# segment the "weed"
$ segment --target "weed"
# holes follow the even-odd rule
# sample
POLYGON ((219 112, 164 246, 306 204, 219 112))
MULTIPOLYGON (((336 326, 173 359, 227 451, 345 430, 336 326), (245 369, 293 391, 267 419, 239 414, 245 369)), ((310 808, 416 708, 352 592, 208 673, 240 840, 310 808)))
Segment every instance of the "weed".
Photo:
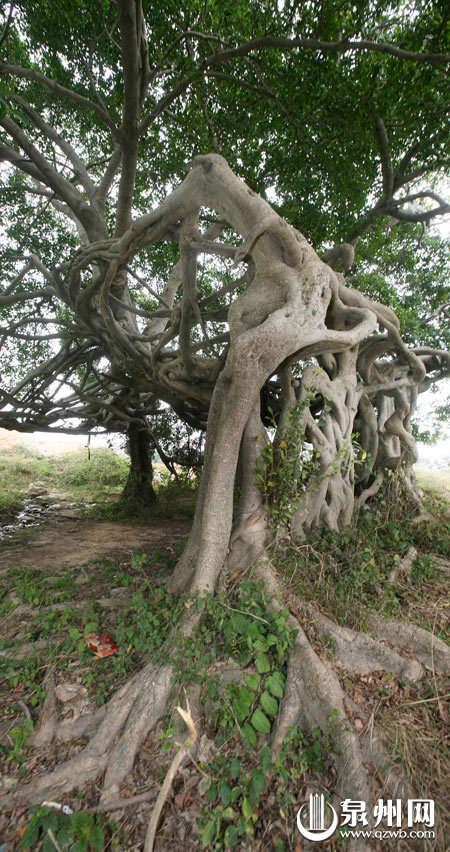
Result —
MULTIPOLYGON (((38 843, 42 841, 42 852, 55 852, 55 847, 72 852, 87 852, 92 849, 101 852, 105 849, 105 832, 100 815, 88 813, 81 811, 71 814, 65 814, 45 805, 43 806, 35 806, 30 809, 31 819, 22 837, 20 846, 20 850, 29 850, 36 849, 38 843), (53 838, 54 838, 59 846, 56 847, 53 838)), ((114 823, 109 822, 106 830, 114 828, 114 823)))
POLYGON ((8 732, 8 737, 12 746, 9 752, 7 747, 1 746, 0 748, 6 752, 5 759, 8 763, 13 760, 20 764, 25 763, 25 758, 22 753, 27 740, 33 729, 33 721, 27 720, 24 725, 12 727, 8 732))

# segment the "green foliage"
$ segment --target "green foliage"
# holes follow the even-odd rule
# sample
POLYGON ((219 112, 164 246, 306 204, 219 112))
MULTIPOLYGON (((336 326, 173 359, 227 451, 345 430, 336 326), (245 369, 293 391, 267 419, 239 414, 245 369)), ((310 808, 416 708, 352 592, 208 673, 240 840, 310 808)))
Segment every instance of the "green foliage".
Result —
MULTIPOLYGON (((178 553, 171 548, 169 553, 155 551, 149 565, 145 554, 133 553, 125 570, 120 570, 112 563, 91 567, 91 576, 83 586, 78 586, 79 593, 84 600, 84 607, 76 608, 71 606, 75 592, 72 572, 63 568, 53 573, 23 567, 9 569, 0 579, 0 615, 10 612, 22 601, 36 608, 37 615, 31 619, 24 637, 26 642, 34 643, 45 639, 48 643, 45 652, 46 662, 61 672, 65 671, 69 663, 75 660, 80 666, 82 681, 99 704, 103 704, 117 686, 118 679, 126 677, 139 666, 149 650, 155 659, 166 658, 161 649, 168 635, 184 611, 184 597, 176 599, 165 586, 154 582, 155 566, 173 565, 178 553), (124 586, 132 591, 131 602, 114 613, 104 610, 101 604, 90 598, 103 595, 105 582, 124 586), (116 653, 101 660, 100 665, 93 665, 93 654, 86 641, 87 634, 94 632, 105 632, 105 625, 119 647, 116 653), (52 604, 68 602, 64 609, 56 611, 48 609, 52 604), (14 604, 9 598, 14 594, 14 604)), ((30 707, 39 706, 45 697, 45 685, 43 681, 46 669, 38 652, 31 652, 21 660, 15 656, 15 643, 0 639, 0 648, 5 652, 0 658, 0 670, 11 688, 18 689, 30 707)))
MULTIPOLYGON (((200 152, 216 151, 227 158, 232 168, 263 196, 276 199, 277 210, 304 233, 317 250, 348 238, 360 225, 374 226, 375 239, 361 240, 357 248, 360 267, 353 280, 358 288, 385 292, 387 303, 400 311, 404 338, 411 342, 446 338, 444 317, 424 330, 422 314, 443 305, 443 275, 438 274, 445 246, 427 236, 417 248, 416 272, 413 262, 417 228, 405 251, 396 236, 406 229, 386 229, 386 216, 381 216, 384 188, 373 118, 376 109, 387 129, 389 154, 393 170, 410 177, 404 192, 421 189, 418 179, 433 187, 448 163, 445 116, 448 99, 447 76, 428 62, 402 61, 380 52, 350 48, 348 42, 385 42, 418 52, 447 50, 447 21, 441 0, 402 2, 363 0, 338 4, 313 0, 309 3, 265 4, 258 2, 168 2, 162 8, 143 0, 152 67, 151 82, 141 115, 145 128, 140 139, 132 195, 133 216, 147 213, 184 174, 184 165, 200 152), (294 37, 340 42, 347 48, 338 52, 286 45, 294 37), (232 55, 234 47, 261 38, 270 41, 242 56, 232 55), (211 59, 211 45, 232 50, 221 62, 211 59), (273 43, 278 36, 284 40, 282 50, 273 43)), ((14 167, 3 169, 2 202, 4 233, 0 252, 4 292, 13 284, 24 257, 36 255, 49 271, 58 268, 63 275, 71 264, 82 239, 65 210, 48 174, 55 168, 60 179, 80 191, 78 207, 86 202, 79 171, 51 138, 56 133, 87 166, 93 186, 99 186, 120 133, 124 88, 123 58, 117 33, 117 4, 76 0, 58 3, 19 0, 2 47, 2 61, 26 69, 22 75, 3 73, 0 83, 0 114, 11 117, 47 162, 38 191, 33 162, 16 154, 17 143, 3 127, 2 146, 12 145, 14 167), (52 127, 46 137, 17 98, 21 98, 52 127), (34 77, 35 70, 53 82, 48 87, 34 77)), ((89 323, 68 330, 67 322, 73 320, 72 298, 62 298, 59 291, 33 303, 39 307, 28 313, 27 300, 1 305, 2 328, 16 332, 3 341, 3 378, 9 391, 18 379, 53 354, 48 332, 62 343, 87 333, 89 323), (43 336, 37 341, 24 331, 23 324, 43 336)), ((139 272, 159 292, 177 258, 174 245, 162 242, 139 256, 139 272)), ((149 311, 159 304, 137 280, 129 281, 131 301, 149 311)), ((105 205, 105 236, 113 235, 118 193, 115 179, 105 205)), ((98 369, 100 336, 94 332, 95 346, 69 371, 79 375, 89 360, 98 369)), ((216 271, 197 277, 202 298, 210 297, 216 271)), ((47 410, 49 387, 44 383, 36 390, 35 375, 29 387, 47 410)), ((16 295, 27 290, 29 275, 15 287, 16 295)), ((10 5, 2 4, 1 13, 5 24, 10 5)), ((230 271, 221 269, 216 277, 226 279, 230 271)), ((228 296, 219 300, 221 308, 228 305, 228 296)), ((45 279, 32 271, 40 286, 45 279)))
POLYGON ((29 823, 21 839, 20 850, 35 850, 38 843, 42 843, 42 852, 54 852, 55 845, 48 832, 51 831, 61 849, 68 852, 103 852, 105 845, 105 832, 100 815, 78 811, 70 815, 63 814, 48 806, 35 806, 30 809, 32 815, 29 823))
POLYGON ((37 480, 49 483, 53 470, 51 461, 38 453, 30 451, 24 446, 20 446, 11 451, 7 450, 0 453, 0 511, 12 511, 20 508, 23 500, 23 493, 27 488, 30 482, 37 480))
POLYGON ((79 499, 79 495, 89 493, 101 498, 106 491, 121 489, 125 482, 129 467, 129 461, 108 448, 92 448, 89 459, 86 451, 70 452, 55 456, 45 456, 21 446, 0 453, 0 511, 13 512, 20 508, 26 497, 29 484, 34 481, 43 482, 47 489, 62 491, 63 495, 72 494, 79 499))
MULTIPOLYGON (((314 453, 310 453, 305 446, 306 438, 302 416, 309 407, 314 394, 310 393, 288 411, 281 438, 269 442, 262 452, 258 460, 257 475, 258 484, 263 495, 266 508, 270 515, 271 524, 275 527, 288 527, 293 514, 301 505, 302 493, 308 479, 319 468, 319 462, 314 453)), ((277 425, 273 412, 269 407, 270 427, 275 430, 277 425)))
MULTIPOLYGON (((5 760, 8 762, 14 760, 21 765, 26 760, 22 753, 27 740, 33 729, 33 723, 31 720, 27 720, 23 726, 17 725, 8 730, 8 737, 12 744, 11 750, 5 749, 5 760)), ((3 751, 5 747, 1 747, 3 751)))
MULTIPOLYGON (((205 806, 199 811, 198 822, 203 846, 221 850, 238 845, 240 849, 252 849, 259 816, 261 799, 270 778, 270 787, 274 794, 280 816, 288 824, 295 826, 295 809, 298 796, 296 786, 309 775, 315 772, 322 773, 329 758, 334 719, 331 719, 324 734, 316 727, 307 736, 294 727, 289 731, 276 762, 272 763, 270 749, 266 744, 261 748, 250 747, 240 758, 223 753, 207 767, 209 774, 200 783, 200 791, 205 797, 205 806)), ((284 849, 284 845, 275 848, 284 849)))

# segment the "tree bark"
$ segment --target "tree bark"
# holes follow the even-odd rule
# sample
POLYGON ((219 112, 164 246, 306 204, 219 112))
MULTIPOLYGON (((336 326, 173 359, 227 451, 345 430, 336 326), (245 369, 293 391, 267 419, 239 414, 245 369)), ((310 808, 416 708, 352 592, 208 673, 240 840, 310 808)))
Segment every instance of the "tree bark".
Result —
POLYGON ((153 478, 152 455, 152 449, 149 434, 144 424, 131 422, 128 428, 127 436, 128 450, 130 457, 130 469, 121 499, 122 504, 130 514, 148 512, 155 503, 157 499, 152 483, 153 478))

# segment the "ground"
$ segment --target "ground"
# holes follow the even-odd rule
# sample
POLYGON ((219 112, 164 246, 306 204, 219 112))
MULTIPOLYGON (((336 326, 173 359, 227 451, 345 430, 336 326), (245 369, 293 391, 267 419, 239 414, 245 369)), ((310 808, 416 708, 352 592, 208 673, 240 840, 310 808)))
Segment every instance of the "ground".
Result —
MULTIPOLYGON (((58 487, 58 475, 77 480, 78 462, 70 470, 59 460, 40 470, 48 492, 33 500, 51 504, 37 526, 25 528, 4 540, 0 553, 0 606, 3 626, 0 650, 5 676, 1 689, 0 754, 0 798, 22 777, 30 779, 80 751, 83 739, 27 749, 26 738, 39 718, 48 682, 55 683, 59 720, 77 718, 101 704, 140 667, 168 631, 183 600, 176 602, 166 584, 190 526, 189 519, 154 518, 140 524, 97 518, 83 507, 78 485, 58 487), (119 648, 114 654, 97 660, 85 639, 91 632, 110 635, 119 648)), ((446 820, 442 791, 445 786, 445 682, 438 666, 426 669, 416 682, 374 670, 365 674, 352 673, 339 661, 331 626, 322 630, 311 609, 354 629, 374 612, 366 602, 372 591, 378 611, 396 618, 404 616, 443 639, 448 622, 445 594, 450 564, 442 548, 442 534, 425 525, 421 532, 400 533, 395 509, 383 528, 377 526, 377 548, 370 552, 370 519, 366 541, 352 529, 345 538, 329 538, 298 545, 289 541, 279 547, 276 564, 283 587, 283 605, 296 617, 320 658, 331 663, 352 704, 347 710, 355 730, 363 736, 369 726, 378 725, 392 746, 393 764, 406 770, 410 783, 438 803, 440 824, 446 820), (410 576, 401 589, 387 580, 412 540, 418 550, 410 576)), ((219 745, 210 766, 187 763, 176 776, 164 808, 155 843, 157 852, 224 848, 201 841, 229 809, 234 820, 228 797, 240 782, 256 832, 249 848, 263 852, 308 852, 308 842, 300 843, 295 828, 295 812, 314 790, 334 791, 336 772, 330 744, 323 732, 294 733, 261 799, 256 788, 262 771, 248 750, 243 749, 232 719, 216 709, 205 721, 206 734, 219 745)), ((101 811, 98 801, 100 778, 75 793, 51 796, 70 807, 79 818, 53 815, 30 847, 35 852, 55 848, 47 831, 64 832, 64 821, 74 820, 75 838, 84 836, 88 845, 63 848, 141 851, 151 812, 173 753, 174 710, 147 737, 119 794, 129 805, 101 811)), ((26 807, 5 810, 0 816, 0 841, 8 852, 21 848, 21 836, 34 817, 26 807)), ((17 463, 23 491, 40 460, 20 452, 8 461, 10 472, 17 463)), ((369 767, 383 796, 383 777, 375 767, 369 767)), ((207 652, 193 649, 200 672, 207 652)), ((445 850, 443 836, 428 849, 445 850)), ((408 663, 408 651, 398 643, 396 648, 408 663)), ((178 689, 175 701, 184 705, 183 688, 178 689)), ((96 501, 99 493, 90 482, 90 498, 96 501)), ((109 475, 116 476, 116 468, 107 461, 109 475)), ((110 503, 120 488, 108 491, 110 503)), ((440 500, 447 496, 438 482, 440 500)), ((216 829, 223 845, 227 835, 216 829)), ((378 850, 401 848, 384 844, 378 850)))

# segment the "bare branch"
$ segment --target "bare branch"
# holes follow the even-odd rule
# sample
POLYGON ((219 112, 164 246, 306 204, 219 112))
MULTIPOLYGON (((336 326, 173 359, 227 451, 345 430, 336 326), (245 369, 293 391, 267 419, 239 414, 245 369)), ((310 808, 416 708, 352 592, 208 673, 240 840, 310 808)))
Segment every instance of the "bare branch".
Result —
POLYGON ((439 306, 438 308, 426 317, 419 322, 419 326, 423 326, 435 319, 444 311, 450 307, 450 301, 447 301, 439 306))
POLYGON ((87 233, 92 235, 93 239, 105 236, 104 225, 97 212, 86 203, 78 191, 50 165, 48 161, 40 152, 22 130, 9 116, 5 116, 0 122, 1 126, 7 131, 28 156, 38 171, 38 179, 53 190, 59 197, 69 205, 83 225, 87 233))
POLYGON ((8 17, 2 34, 0 38, 0 47, 2 46, 8 35, 9 30, 13 15, 13 12, 15 3, 11 1, 8 17))
POLYGON ((57 295, 55 289, 51 287, 45 287, 40 290, 34 291, 23 291, 18 293, 7 295, 0 294, 0 305, 3 306, 9 305, 23 301, 27 301, 39 298, 44 298, 46 299, 57 295))

